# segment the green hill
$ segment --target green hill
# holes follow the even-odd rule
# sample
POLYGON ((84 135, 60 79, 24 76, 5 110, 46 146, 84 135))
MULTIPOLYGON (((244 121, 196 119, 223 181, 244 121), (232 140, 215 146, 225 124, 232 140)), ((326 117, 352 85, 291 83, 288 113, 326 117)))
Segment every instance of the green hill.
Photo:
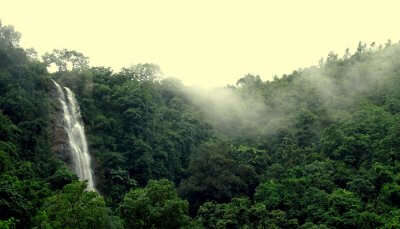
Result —
POLYGON ((81 53, 69 50, 55 50, 40 59, 35 56, 34 50, 25 50, 19 46, 19 34, 13 27, 0 24, 0 228, 400 228, 400 44, 388 43, 380 47, 360 43, 355 53, 347 52, 342 58, 332 52, 317 65, 266 81, 255 75, 246 75, 238 80, 236 85, 210 90, 202 90, 185 86, 177 79, 160 77, 160 68, 153 64, 139 64, 115 72, 107 67, 90 67, 87 58, 81 53), (55 150, 56 139, 63 138, 55 132, 59 109, 51 78, 71 89, 78 99, 92 157, 98 193, 85 191, 86 183, 78 181, 68 163, 55 150), (58 71, 51 73, 46 68, 54 65, 58 71))

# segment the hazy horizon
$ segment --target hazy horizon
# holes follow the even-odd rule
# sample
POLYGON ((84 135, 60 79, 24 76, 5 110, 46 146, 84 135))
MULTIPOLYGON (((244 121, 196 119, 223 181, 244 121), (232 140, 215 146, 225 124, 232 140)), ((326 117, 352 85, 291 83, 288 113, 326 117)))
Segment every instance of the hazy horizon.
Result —
POLYGON ((24 48, 33 48, 41 55, 54 49, 71 49, 81 52, 90 58, 90 65, 111 67, 117 71, 121 68, 140 63, 153 63, 159 65, 165 76, 171 76, 182 80, 185 85, 207 87, 213 87, 234 84, 236 80, 248 73, 260 75, 263 80, 272 79, 272 76, 290 73, 294 70, 318 64, 319 58, 326 57, 330 50, 341 55, 347 47, 353 53, 359 42, 384 44, 389 38, 396 43, 400 37, 400 31, 394 31, 400 18, 396 11, 398 4, 394 1, 384 1, 379 4, 369 4, 359 1, 352 2, 338 1, 327 4, 312 0, 306 3, 283 1, 272 3, 260 1, 233 2, 227 1, 206 1, 191 3, 184 1, 159 2, 155 1, 114 1, 109 3, 90 1, 81 2, 75 1, 62 2, 46 1, 35 2, 27 1, 5 1, 0 11, 0 20, 5 24, 13 25, 22 35, 21 44, 24 48))

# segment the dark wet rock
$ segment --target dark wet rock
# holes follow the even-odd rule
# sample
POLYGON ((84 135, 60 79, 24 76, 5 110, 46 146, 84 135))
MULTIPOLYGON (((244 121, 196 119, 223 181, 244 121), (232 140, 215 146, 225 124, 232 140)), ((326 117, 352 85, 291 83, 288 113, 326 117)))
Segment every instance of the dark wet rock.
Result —
POLYGON ((52 103, 51 120, 51 130, 50 134, 52 140, 51 143, 51 150, 55 153, 58 158, 66 163, 70 168, 72 164, 72 160, 70 152, 67 133, 64 127, 63 108, 62 110, 61 104, 58 98, 57 90, 55 86, 53 86, 50 92, 50 94, 53 99, 52 103))

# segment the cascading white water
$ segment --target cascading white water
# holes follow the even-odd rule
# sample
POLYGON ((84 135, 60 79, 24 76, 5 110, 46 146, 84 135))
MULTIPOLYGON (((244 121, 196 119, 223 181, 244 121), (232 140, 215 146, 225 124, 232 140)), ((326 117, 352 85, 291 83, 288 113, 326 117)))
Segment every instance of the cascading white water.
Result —
POLYGON ((53 82, 57 88, 59 96, 59 100, 61 104, 63 109, 64 125, 65 130, 67 134, 73 162, 74 169, 76 173, 80 180, 87 180, 87 189, 91 191, 96 191, 95 188, 91 166, 91 159, 88 148, 83 124, 82 121, 79 106, 77 103, 74 93, 70 89, 66 87, 62 88, 57 82, 53 81, 53 82))

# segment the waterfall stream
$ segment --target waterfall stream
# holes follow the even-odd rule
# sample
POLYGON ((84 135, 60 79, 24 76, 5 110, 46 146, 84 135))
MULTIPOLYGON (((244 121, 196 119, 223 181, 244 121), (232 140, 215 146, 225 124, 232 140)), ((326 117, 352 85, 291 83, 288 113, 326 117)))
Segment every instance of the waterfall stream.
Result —
POLYGON ((91 165, 91 159, 88 148, 84 127, 82 120, 79 106, 77 102, 74 93, 70 89, 66 87, 62 88, 57 82, 53 81, 57 89, 59 96, 59 100, 63 108, 64 128, 67 134, 68 138, 69 145, 72 157, 73 167, 76 173, 80 180, 87 180, 87 190, 96 191, 93 176, 91 165))

